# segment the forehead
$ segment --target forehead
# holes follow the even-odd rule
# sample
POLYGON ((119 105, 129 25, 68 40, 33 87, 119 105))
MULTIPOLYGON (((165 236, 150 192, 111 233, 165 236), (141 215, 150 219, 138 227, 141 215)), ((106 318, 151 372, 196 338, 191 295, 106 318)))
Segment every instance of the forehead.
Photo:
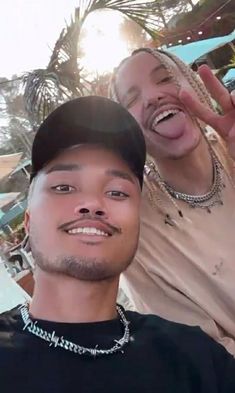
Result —
POLYGON ((81 145, 63 151, 46 165, 38 174, 35 179, 36 181, 37 187, 42 187, 47 183, 47 179, 59 179, 62 177, 77 179, 77 175, 83 171, 89 180, 89 173, 87 176, 87 171, 96 175, 100 180, 102 175, 104 178, 117 177, 118 173, 123 175, 118 177, 132 179, 133 183, 139 184, 136 176, 126 161, 117 153, 105 147, 94 145, 81 145))
MULTIPOLYGON (((88 146, 84 145, 74 148, 65 150, 41 170, 36 177, 33 183, 33 189, 37 189, 37 193, 33 195, 40 195, 40 190, 42 191, 50 182, 55 180, 59 181, 63 178, 63 181, 74 179, 79 179, 78 174, 83 172, 86 179, 86 183, 89 183, 89 176, 93 173, 96 178, 98 183, 104 181, 108 181, 113 178, 116 178, 128 180, 140 191, 139 182, 136 176, 123 158, 113 151, 101 146, 93 145, 88 146)), ((35 200, 39 199, 34 197, 35 200)))
POLYGON ((107 148, 100 145, 81 145, 79 146, 75 146, 70 148, 63 151, 58 155, 50 162, 46 166, 43 170, 44 174, 53 166, 58 163, 77 163, 81 164, 81 169, 91 166, 96 166, 94 167, 103 166, 120 166, 128 168, 128 166, 119 154, 110 149, 107 148))
POLYGON ((119 95, 126 91, 131 87, 140 84, 146 80, 156 68, 156 72, 162 72, 162 70, 166 69, 165 64, 166 62, 168 66, 177 77, 180 74, 180 70, 175 62, 165 54, 160 54, 158 58, 149 53, 145 52, 139 52, 126 60, 121 66, 117 73, 116 80, 116 86, 119 95))

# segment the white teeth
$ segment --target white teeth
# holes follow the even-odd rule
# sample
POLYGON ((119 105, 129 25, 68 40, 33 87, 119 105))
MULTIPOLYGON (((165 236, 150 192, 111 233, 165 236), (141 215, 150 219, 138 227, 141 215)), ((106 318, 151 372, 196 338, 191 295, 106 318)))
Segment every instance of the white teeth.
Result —
POLYGON ((79 227, 77 228, 76 228, 69 230, 68 231, 69 234, 82 234, 93 235, 104 236, 108 236, 108 233, 105 232, 98 229, 94 227, 79 227))
POLYGON ((170 109, 172 110, 167 110, 161 113, 157 116, 156 117, 154 120, 152 127, 154 127, 162 120, 171 114, 174 115, 180 111, 177 109, 170 109))

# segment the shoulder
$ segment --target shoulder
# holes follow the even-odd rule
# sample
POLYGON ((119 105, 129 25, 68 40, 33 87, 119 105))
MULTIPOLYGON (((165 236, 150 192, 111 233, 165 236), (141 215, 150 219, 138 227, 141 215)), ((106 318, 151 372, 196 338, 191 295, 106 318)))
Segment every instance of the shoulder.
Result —
POLYGON ((182 335, 187 336, 185 335, 199 337, 204 336, 204 334, 200 328, 196 326, 190 326, 175 322, 164 319, 156 315, 150 314, 141 314, 137 312, 129 311, 127 312, 129 319, 140 327, 138 328, 143 328, 155 331, 156 334, 167 336, 179 338, 182 335))
POLYGON ((4 332, 10 331, 14 325, 18 322, 20 313, 19 310, 19 305, 11 310, 5 312, 1 314, 0 315, 0 334, 4 332))
POLYGON ((134 326, 136 331, 137 330, 144 332, 158 342, 167 346, 183 354, 188 354, 193 353, 195 358, 201 359, 203 357, 208 358, 230 356, 224 348, 205 333, 201 329, 199 326, 190 326, 179 323, 166 320, 158 316, 149 314, 145 315, 130 311, 127 314, 134 326))

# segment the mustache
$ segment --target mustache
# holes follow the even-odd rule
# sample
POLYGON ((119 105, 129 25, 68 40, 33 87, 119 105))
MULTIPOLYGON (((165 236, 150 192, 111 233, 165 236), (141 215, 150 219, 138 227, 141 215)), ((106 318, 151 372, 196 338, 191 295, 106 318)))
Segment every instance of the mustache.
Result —
POLYGON ((65 230, 69 228, 74 225, 78 224, 83 221, 85 220, 87 221, 89 220, 94 222, 95 221, 101 223, 107 227, 110 231, 113 234, 118 233, 116 234, 121 234, 122 232, 121 228, 113 225, 108 222, 100 217, 98 217, 88 213, 84 213, 82 217, 78 219, 77 219, 64 223, 57 228, 60 230, 65 230))

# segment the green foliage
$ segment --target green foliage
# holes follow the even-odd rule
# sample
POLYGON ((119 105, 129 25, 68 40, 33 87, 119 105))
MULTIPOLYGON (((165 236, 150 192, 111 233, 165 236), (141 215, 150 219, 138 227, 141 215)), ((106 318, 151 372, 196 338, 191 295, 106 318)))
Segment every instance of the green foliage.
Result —
POLYGON ((132 20, 127 18, 125 18, 123 22, 120 26, 120 34, 122 38, 126 43, 130 51, 132 51, 137 48, 141 47, 145 45, 147 41, 147 38, 146 33, 141 26, 136 23, 132 20))
POLYGON ((32 137, 31 128, 27 113, 25 109, 23 96, 22 93, 21 77, 13 77, 13 81, 9 81, 5 78, 0 78, 0 150, 0 154, 8 154, 22 151, 25 156, 29 156, 32 137))
POLYGON ((234 53, 231 58, 229 64, 231 67, 232 68, 234 68, 235 66, 235 53, 234 53))
POLYGON ((109 9, 120 12, 131 20, 135 22, 154 39, 158 36, 156 28, 159 24, 158 5, 159 1, 125 0, 80 0, 78 9, 76 8, 75 13, 70 22, 62 31, 59 38, 56 43, 50 60, 48 66, 45 70, 39 69, 25 75, 24 82, 25 87, 24 96, 27 110, 34 128, 57 106, 61 103, 72 98, 88 94, 94 90, 90 82, 86 80, 84 70, 78 65, 82 55, 79 45, 79 41, 83 24, 87 16, 92 12, 104 9, 109 9))
POLYGON ((142 46, 146 32, 154 41, 159 35, 158 30, 167 24, 164 13, 170 9, 179 12, 188 9, 188 6, 192 4, 191 0, 157 0, 153 1, 147 0, 80 0, 78 8, 76 8, 75 13, 70 22, 62 31, 59 38, 56 43, 50 60, 48 66, 45 70, 40 69, 27 74, 24 79, 25 87, 24 98, 25 96, 26 107, 33 125, 36 126, 57 106, 61 103, 72 98, 93 93, 97 86, 97 80, 93 84, 87 81, 84 70, 78 66, 82 55, 79 43, 81 32, 84 22, 89 14, 96 11, 107 9, 120 12, 132 23, 132 28, 126 28, 133 33, 129 43, 131 47, 138 36, 139 41, 136 46, 142 46))
POLYGON ((229 64, 222 67, 217 71, 216 76, 220 79, 222 79, 225 75, 230 69, 235 68, 235 54, 233 54, 229 62, 229 64))
MULTIPOLYGON (((191 29, 195 26, 206 23, 207 18, 210 18, 211 15, 222 6, 226 4, 224 0, 201 0, 194 6, 192 10, 181 17, 177 25, 181 30, 186 29, 191 29)), ((227 8, 231 9, 231 16, 233 19, 235 9, 234 4, 235 4, 232 0, 231 2, 227 4, 227 8)), ((220 25, 216 23, 212 26, 216 29, 218 29, 220 25)), ((224 24, 226 25, 226 22, 223 17, 224 24)), ((223 14, 225 8, 223 8, 223 14)), ((222 35, 224 34, 226 33, 222 33, 222 35)))
POLYGON ((82 95, 84 86, 83 85, 79 67, 77 65, 77 60, 79 55, 78 50, 78 40, 81 27, 80 20, 80 10, 76 9, 74 18, 71 19, 71 23, 64 28, 61 33, 59 38, 56 43, 50 60, 47 69, 39 69, 25 75, 24 79, 25 89, 24 96, 26 107, 30 117, 31 122, 35 127, 57 106, 61 103, 69 99, 82 95))

